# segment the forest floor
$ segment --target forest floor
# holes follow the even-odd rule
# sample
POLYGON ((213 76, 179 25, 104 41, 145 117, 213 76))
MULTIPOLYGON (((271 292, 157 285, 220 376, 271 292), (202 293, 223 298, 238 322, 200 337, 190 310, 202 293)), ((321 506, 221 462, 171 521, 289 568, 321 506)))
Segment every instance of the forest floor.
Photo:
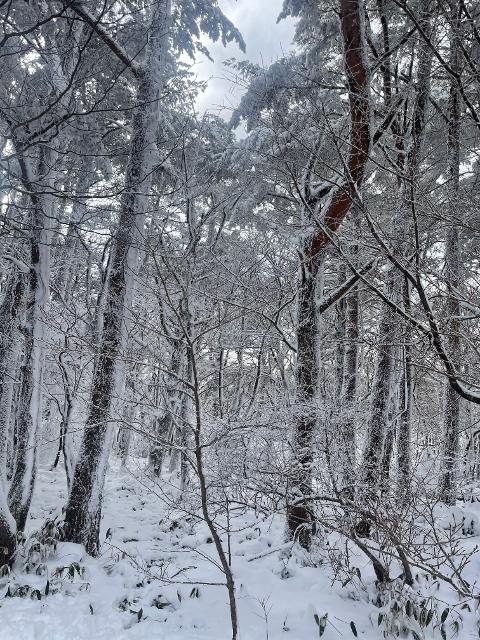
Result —
MULTIPOLYGON (((108 474, 101 537, 103 541, 100 557, 94 559, 86 555, 78 544, 60 543, 42 575, 28 574, 16 567, 9 579, 11 585, 30 584, 39 594, 0 599, 0 639, 5 640, 200 640, 229 640, 231 636, 227 593, 223 578, 208 530, 204 523, 172 510, 157 494, 154 486, 139 464, 126 469, 114 468, 108 474), (65 568, 61 578, 56 570, 59 566, 65 568)), ((343 586, 333 578, 331 565, 317 556, 317 566, 305 566, 305 558, 287 552, 284 542, 284 522, 281 516, 257 517, 251 512, 237 517, 232 515, 230 542, 232 567, 235 579, 241 640, 313 640, 320 637, 317 620, 325 619, 324 640, 360 638, 375 640, 382 638, 385 625, 378 626, 380 608, 374 604, 374 581, 369 561, 360 555, 353 560, 361 577, 343 586)), ((59 514, 67 496, 63 469, 52 471, 41 467, 28 527, 32 532, 47 519, 59 514)), ((442 584, 435 597, 440 604, 456 614, 448 619, 460 620, 458 632, 454 623, 446 628, 446 638, 478 638, 478 614, 472 605, 460 609, 464 603, 442 584)), ((417 629, 418 638, 442 638, 438 613, 426 631, 417 629)), ((480 558, 474 556, 467 571, 473 582, 480 571, 480 558)), ((472 547, 480 538, 474 537, 468 540, 472 547)), ((340 543, 331 538, 331 546, 340 543)))

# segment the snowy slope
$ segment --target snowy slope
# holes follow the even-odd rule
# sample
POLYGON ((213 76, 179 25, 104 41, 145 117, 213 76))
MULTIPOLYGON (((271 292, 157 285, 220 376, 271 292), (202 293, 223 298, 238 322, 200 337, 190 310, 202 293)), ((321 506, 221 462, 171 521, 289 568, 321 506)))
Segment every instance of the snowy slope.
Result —
MULTIPOLYGON (((86 556, 79 545, 60 543, 56 553, 48 562, 48 574, 40 576, 23 574, 16 568, 13 578, 17 584, 29 583, 41 592, 42 600, 14 597, 1 599, 2 640, 154 640, 227 640, 231 637, 227 593, 206 526, 190 518, 176 519, 154 492, 150 479, 137 467, 128 471, 120 469, 110 471, 107 481, 102 537, 104 541, 101 557, 96 560, 86 556), (64 577, 62 592, 44 595, 47 580, 55 581, 53 574, 58 566, 68 567, 73 561, 85 568, 85 576, 64 577)), ((363 581, 343 586, 333 580, 330 565, 308 566, 295 554, 291 555, 283 542, 283 521, 280 516, 258 519, 251 513, 232 520, 231 551, 239 613, 240 632, 242 640, 308 640, 320 637, 314 614, 320 618, 328 613, 323 639, 328 640, 359 637, 372 640, 383 637, 382 628, 377 626, 379 609, 367 598, 373 576, 367 559, 360 556, 356 560, 363 581)), ((55 472, 41 469, 29 526, 32 530, 41 522, 57 513, 66 496, 62 469, 55 472)), ((476 616, 473 611, 457 638, 477 638, 476 616)), ((442 637, 432 628, 425 637, 442 637)), ((473 575, 478 569, 478 564, 469 569, 473 575)), ((451 597, 447 589, 441 597, 451 597)))

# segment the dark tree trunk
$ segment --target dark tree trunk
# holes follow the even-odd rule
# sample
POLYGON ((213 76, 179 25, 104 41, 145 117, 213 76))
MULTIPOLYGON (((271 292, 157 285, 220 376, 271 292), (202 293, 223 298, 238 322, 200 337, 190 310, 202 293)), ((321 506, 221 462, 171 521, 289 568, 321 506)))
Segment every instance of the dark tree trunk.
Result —
POLYGON ((18 330, 20 311, 24 305, 24 298, 26 279, 25 274, 21 273, 15 269, 10 274, 2 303, 0 307, 0 477, 3 482, 7 477, 8 448, 11 414, 11 409, 13 401, 13 381, 18 358, 18 346, 20 334, 18 330))
POLYGON ((3 300, 0 309, 0 395, 2 412, 0 416, 0 536, 0 567, 9 562, 15 549, 16 524, 8 506, 6 491, 8 472, 10 428, 10 417, 12 401, 12 360, 13 352, 18 341, 16 326, 19 321, 18 315, 23 304, 25 285, 25 275, 14 270, 10 275, 3 300))
MULTIPOLYGON (((343 351, 342 385, 341 389, 339 413, 340 417, 340 427, 339 432, 340 440, 338 444, 340 448, 339 457, 337 488, 343 496, 353 499, 355 494, 356 474, 356 420, 355 413, 357 386, 358 370, 359 335, 359 318, 360 308, 358 287, 354 287, 345 298, 345 332, 344 336, 345 344, 343 351)), ((357 263, 358 249, 358 244, 355 240, 352 245, 352 260, 357 263)), ((353 212, 355 227, 359 226, 358 210, 355 208, 353 212)))
MULTIPOLYGON (((460 153, 460 128, 461 104, 458 81, 452 78, 450 85, 449 106, 448 149, 448 166, 447 199, 449 211, 449 219, 445 241, 445 274, 447 286, 447 297, 446 312, 448 320, 447 329, 447 346, 451 357, 458 369, 461 360, 460 321, 461 310, 458 295, 461 282, 459 246, 459 233, 456 221, 458 209, 460 153)), ((448 504, 454 504, 456 499, 456 476, 455 469, 459 446, 460 396, 448 383, 445 390, 444 425, 443 461, 440 489, 440 498, 448 504)), ((456 13, 451 22, 450 53, 450 64, 453 70, 459 74, 461 69, 458 46, 459 30, 459 9, 455 8, 456 13)))
MULTIPOLYGON (((413 394, 412 380, 411 344, 406 339, 403 348, 403 369, 400 383, 399 404, 400 414, 398 418, 397 438, 398 474, 398 494, 400 499, 405 499, 409 494, 412 468, 411 455, 411 423, 413 394)), ((404 307, 409 314, 411 310, 410 301, 410 291, 409 284, 405 281, 404 290, 404 307)))
POLYGON ((102 498, 107 465, 113 437, 110 412, 115 388, 119 389, 121 370, 126 348, 125 315, 133 295, 133 277, 137 270, 138 250, 145 211, 144 200, 148 195, 153 167, 159 94, 164 80, 164 64, 170 29, 170 0, 163 0, 153 6, 144 71, 140 74, 137 95, 138 107, 133 118, 130 156, 127 167, 119 221, 111 261, 105 312, 98 359, 94 372, 88 416, 65 515, 65 524, 67 539, 73 542, 84 544, 88 552, 94 555, 98 553, 102 498), (141 198, 139 192, 147 194, 141 198))
MULTIPOLYGON (((335 311, 336 315, 335 320, 334 334, 335 346, 335 375, 336 379, 335 384, 335 389, 336 403, 340 406, 342 402, 342 395, 344 378, 345 356, 346 330, 346 308, 347 304, 346 297, 342 297, 335 307, 335 311)), ((338 277, 337 286, 341 287, 347 279, 347 270, 345 264, 341 264, 338 270, 338 277)))
POLYGON ((370 132, 369 93, 368 72, 365 66, 364 44, 363 5, 359 0, 340 0, 340 15, 349 98, 351 126, 351 141, 345 181, 335 189, 331 197, 319 214, 324 228, 320 228, 304 241, 301 259, 298 310, 296 383, 297 387, 298 409, 294 427, 293 443, 294 461, 287 510, 287 525, 291 538, 297 535, 304 548, 310 545, 311 508, 309 498, 312 488, 313 439, 316 425, 315 414, 315 398, 317 383, 316 349, 317 345, 317 323, 315 301, 315 291, 318 272, 325 256, 325 250, 331 241, 331 235, 335 233, 343 221, 356 197, 358 188, 361 184, 370 146, 370 132))
MULTIPOLYGON (((313 520, 308 498, 312 490, 313 437, 316 425, 316 397, 318 374, 316 350, 318 346, 317 342, 318 332, 316 309, 316 284, 320 259, 316 259, 313 270, 302 260, 301 269, 301 280, 298 304, 297 337, 297 365, 296 372, 297 394, 297 405, 296 410, 298 414, 294 432, 293 450, 294 456, 288 510, 288 526, 291 537, 296 536, 302 546, 308 547, 310 543, 310 530, 308 525, 313 520)), ((308 242, 304 246, 303 256, 308 256, 312 250, 308 242)))
MULTIPOLYGON (((363 459, 363 483, 369 489, 375 489, 380 479, 381 473, 381 465, 384 459, 384 442, 390 416, 389 412, 392 387, 395 368, 395 348, 398 343, 398 324, 399 320, 390 306, 385 305, 379 329, 379 353, 372 388, 372 397, 366 444, 363 459)), ((395 298, 395 283, 396 275, 391 266, 388 275, 387 295, 398 302, 398 296, 395 298)))

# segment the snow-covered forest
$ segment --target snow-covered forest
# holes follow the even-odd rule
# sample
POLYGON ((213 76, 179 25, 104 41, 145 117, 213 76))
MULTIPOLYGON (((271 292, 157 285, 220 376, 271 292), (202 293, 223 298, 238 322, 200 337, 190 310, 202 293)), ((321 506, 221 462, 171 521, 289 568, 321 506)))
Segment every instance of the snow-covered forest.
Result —
POLYGON ((0 0, 0 639, 5 640, 212 640, 471 639, 480 637, 480 264, 480 3, 475 0, 282 0, 133 0, 0 0), (291 25, 291 38, 268 61, 249 56, 249 39, 233 18, 240 5, 262 38, 274 38, 275 22, 291 25), (202 60, 224 78, 223 84, 197 72, 202 60), (223 109, 201 102, 214 85, 223 109), (271 26, 264 20, 271 4, 279 4, 271 26))

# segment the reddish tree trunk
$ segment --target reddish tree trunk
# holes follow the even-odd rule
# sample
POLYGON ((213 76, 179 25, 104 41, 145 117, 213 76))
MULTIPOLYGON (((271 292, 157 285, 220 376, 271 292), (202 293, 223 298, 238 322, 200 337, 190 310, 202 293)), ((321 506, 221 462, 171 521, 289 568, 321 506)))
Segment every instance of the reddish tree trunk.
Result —
POLYGON ((351 122, 350 149, 344 182, 336 189, 320 214, 323 227, 318 229, 304 242, 301 263, 301 278, 299 290, 297 329, 297 362, 296 375, 298 407, 293 439, 294 457, 289 500, 287 507, 287 523, 290 536, 297 536, 304 548, 310 545, 311 510, 308 497, 312 490, 313 438, 316 424, 315 413, 315 400, 318 374, 315 353, 317 346, 315 291, 318 274, 332 235, 336 232, 350 209, 362 180, 370 146, 369 84, 364 52, 363 4, 358 0, 340 0, 340 13, 346 74, 349 93, 350 116, 351 122))

